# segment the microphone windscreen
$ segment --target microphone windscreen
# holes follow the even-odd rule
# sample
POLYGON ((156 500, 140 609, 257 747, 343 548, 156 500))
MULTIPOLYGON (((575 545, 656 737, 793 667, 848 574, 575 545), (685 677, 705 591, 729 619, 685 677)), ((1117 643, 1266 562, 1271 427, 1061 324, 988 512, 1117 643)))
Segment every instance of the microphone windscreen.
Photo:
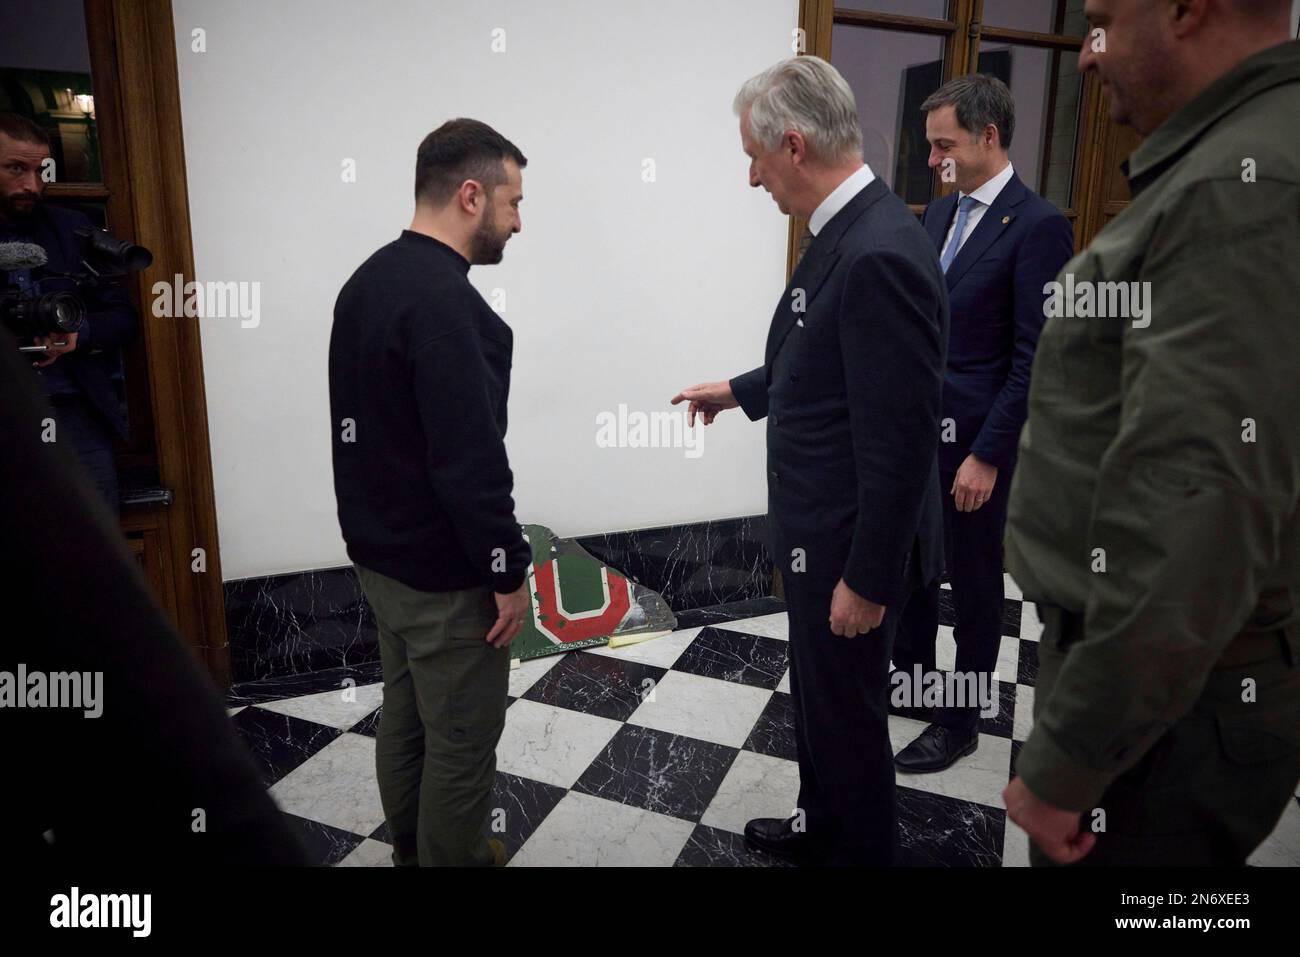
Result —
POLYGON ((6 242, 0 244, 0 270, 12 270, 28 268, 35 268, 46 264, 48 258, 44 248, 37 244, 24 242, 6 242))

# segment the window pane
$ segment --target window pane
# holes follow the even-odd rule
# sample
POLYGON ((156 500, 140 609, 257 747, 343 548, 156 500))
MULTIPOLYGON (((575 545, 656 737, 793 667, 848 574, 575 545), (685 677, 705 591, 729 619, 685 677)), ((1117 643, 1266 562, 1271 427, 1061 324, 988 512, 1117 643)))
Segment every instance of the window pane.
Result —
POLYGON ((1088 29, 1083 13, 1085 0, 984 0, 983 13, 983 23, 989 26, 1023 30, 1042 33, 1056 33, 1072 36, 1083 37, 1088 29))
POLYGON ((832 60, 855 93, 863 137, 864 159, 874 172, 910 204, 926 204, 932 197, 933 176, 927 164, 929 149, 925 136, 925 119, 919 105, 942 84, 943 41, 941 37, 839 24, 832 29, 832 60))
POLYGON ((942 20, 947 19, 949 0, 835 0, 834 7, 840 9, 907 15, 942 20))
POLYGON ((1017 173, 1026 184, 1062 208, 1070 207, 1080 103, 1081 80, 1077 67, 1077 53, 1005 44, 981 44, 979 72, 999 77, 1009 85, 1016 103, 1016 123, 1009 154, 1017 173))
POLYGON ((96 128, 83 0, 4 0, 6 27, 0 31, 0 111, 13 111, 29 117, 51 133, 51 154, 55 164, 56 183, 102 182, 98 133, 96 128))

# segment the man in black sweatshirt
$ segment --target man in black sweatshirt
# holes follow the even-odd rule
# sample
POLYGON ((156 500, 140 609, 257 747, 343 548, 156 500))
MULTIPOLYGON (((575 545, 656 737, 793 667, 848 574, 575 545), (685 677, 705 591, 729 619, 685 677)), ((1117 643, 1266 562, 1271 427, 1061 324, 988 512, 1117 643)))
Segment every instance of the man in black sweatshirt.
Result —
POLYGON ((329 353, 334 479, 342 534, 379 627, 385 694, 377 741, 377 778, 398 866, 503 864, 504 847, 483 835, 495 773, 495 748, 504 726, 510 657, 508 648, 530 610, 525 574, 532 555, 513 513, 512 480, 504 443, 513 333, 467 280, 470 265, 499 263, 507 240, 520 230, 521 172, 527 161, 518 148, 482 122, 456 118, 426 136, 417 153, 414 219, 407 230, 360 265, 337 299, 329 353))

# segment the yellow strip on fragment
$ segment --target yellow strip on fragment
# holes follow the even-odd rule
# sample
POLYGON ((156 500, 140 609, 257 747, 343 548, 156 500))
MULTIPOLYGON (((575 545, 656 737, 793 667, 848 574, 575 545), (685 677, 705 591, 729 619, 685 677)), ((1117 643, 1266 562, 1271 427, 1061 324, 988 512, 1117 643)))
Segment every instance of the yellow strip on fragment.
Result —
POLYGON ((661 631, 612 636, 606 647, 615 648, 638 643, 664 636, 672 633, 672 631, 661 631))

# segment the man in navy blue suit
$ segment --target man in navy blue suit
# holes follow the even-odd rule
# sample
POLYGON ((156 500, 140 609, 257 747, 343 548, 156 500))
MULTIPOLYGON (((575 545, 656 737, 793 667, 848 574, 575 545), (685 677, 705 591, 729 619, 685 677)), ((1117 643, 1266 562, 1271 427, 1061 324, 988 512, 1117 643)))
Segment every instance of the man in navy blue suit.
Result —
POLYGON ((773 316, 763 365, 743 375, 686 389, 672 401, 689 401, 688 420, 699 414, 707 425, 720 411, 740 406, 751 420, 767 417, 769 535, 774 562, 782 571, 789 621, 790 678, 800 782, 798 804, 791 818, 754 818, 745 827, 746 840, 755 847, 798 862, 852 865, 893 863, 897 846, 893 756, 888 734, 886 685, 891 641, 902 603, 921 582, 937 580, 942 562, 942 520, 936 455, 948 310, 939 260, 923 229, 904 203, 862 161, 861 131, 852 91, 833 66, 814 56, 798 56, 753 77, 735 99, 751 186, 766 188, 782 212, 807 217, 813 238, 773 316))
MULTIPOLYGON (((981 708, 998 705, 997 687, 992 680, 1000 643, 1004 594, 1002 541, 1018 438, 1027 414, 1027 395, 1034 352, 1044 320, 1044 289, 1073 254, 1073 228, 1055 205, 1030 191, 1018 177, 1007 156, 1014 130, 1014 102, 1008 87, 993 76, 973 75, 952 79, 924 102, 930 161, 959 191, 929 204, 921 221, 940 257, 950 301, 951 331, 943 390, 943 426, 939 447, 947 570, 955 612, 956 665, 937 708, 928 707, 935 699, 897 694, 891 701, 892 712, 930 721, 924 731, 894 758, 897 768, 912 773, 940 771, 976 749, 981 708)), ((907 602, 896 637, 891 686, 920 691, 914 677, 935 672, 940 593, 938 580, 921 586, 907 602)))

